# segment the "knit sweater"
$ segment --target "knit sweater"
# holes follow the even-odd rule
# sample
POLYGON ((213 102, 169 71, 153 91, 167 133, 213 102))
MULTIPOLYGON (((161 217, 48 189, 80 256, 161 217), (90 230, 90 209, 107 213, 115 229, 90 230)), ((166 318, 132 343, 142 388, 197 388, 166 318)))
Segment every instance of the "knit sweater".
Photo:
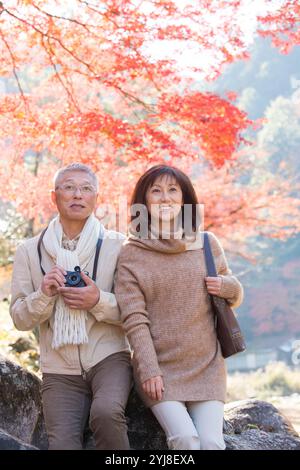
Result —
MULTIPOLYGON (((122 247, 117 267, 115 294, 120 308, 123 325, 133 351, 133 366, 137 388, 146 405, 151 406, 157 403, 143 393, 141 385, 145 380, 162 374, 165 388, 162 400, 194 401, 211 400, 225 401, 226 393, 226 369, 216 334, 212 309, 204 278, 207 274, 203 248, 187 251, 184 243, 180 240, 139 240, 130 238, 122 247)), ((222 278, 220 296, 226 299, 232 307, 238 307, 243 299, 243 288, 228 266, 222 246, 214 234, 208 232, 217 272, 222 278)))

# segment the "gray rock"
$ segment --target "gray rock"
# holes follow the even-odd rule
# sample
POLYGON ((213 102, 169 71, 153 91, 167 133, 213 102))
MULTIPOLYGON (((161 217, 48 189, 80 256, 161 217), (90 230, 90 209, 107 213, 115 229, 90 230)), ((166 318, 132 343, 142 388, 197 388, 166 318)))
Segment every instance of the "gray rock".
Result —
POLYGON ((12 436, 6 432, 2 429, 0 429, 0 450, 39 450, 37 447, 27 444, 20 440, 12 436))
POLYGON ((274 433, 275 432, 285 432, 293 434, 297 436, 297 434, 290 421, 285 417, 270 403, 254 399, 249 399, 230 403, 225 405, 225 418, 233 428, 235 433, 238 434, 252 427, 268 432, 274 433))
MULTIPOLYGON (((277 449, 292 450, 296 450, 300 449, 300 439, 289 420, 285 417, 271 404, 267 402, 256 400, 243 400, 225 405, 224 434, 227 450, 273 450, 277 449)), ((145 409, 137 395, 133 392, 131 395, 127 409, 129 436, 131 444, 134 449, 167 449, 164 434, 150 411, 145 409)))
POLYGON ((270 433, 263 431, 252 429, 250 429, 238 435, 225 435, 226 450, 300 450, 300 439, 284 433, 270 433))
MULTIPOLYGON (((31 448, 47 449, 47 440, 42 413, 41 397, 40 390, 41 382, 39 378, 19 366, 0 356, 0 429, 0 449, 6 449, 16 448, 20 449, 31 448)), ((227 449, 232 450, 272 450, 276 449, 289 450, 300 450, 300 438, 287 418, 282 415, 272 404, 257 400, 245 400, 226 404, 225 409, 224 432, 227 449)), ((126 412, 130 444, 132 449, 162 450, 167 448, 166 440, 163 432, 150 410, 145 408, 134 389, 130 396, 126 412)), ((84 449, 91 449, 95 447, 91 432, 88 428, 85 434, 84 449)))
POLYGON ((41 382, 38 377, 2 356, 0 356, 0 426, 5 432, 26 443, 42 449, 48 448, 47 440, 42 413, 41 396, 40 390, 41 382))
POLYGON ((130 396, 127 407, 126 412, 128 428, 128 433, 130 444, 132 449, 137 449, 150 450, 154 449, 159 450, 167 449, 166 439, 164 433, 150 409, 146 409, 136 392, 133 390, 130 396))
POLYGON ((282 414, 270 403, 253 399, 251 400, 244 400, 230 403, 225 406, 225 422, 224 427, 226 447, 229 450, 300 450, 300 438, 289 420, 282 414))

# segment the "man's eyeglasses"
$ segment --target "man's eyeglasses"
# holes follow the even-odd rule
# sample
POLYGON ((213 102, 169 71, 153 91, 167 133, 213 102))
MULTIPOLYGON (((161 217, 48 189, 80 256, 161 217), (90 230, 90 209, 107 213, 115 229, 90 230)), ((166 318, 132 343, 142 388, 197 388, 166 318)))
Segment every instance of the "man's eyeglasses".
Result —
POLYGON ((87 195, 95 193, 95 191, 96 191, 94 187, 90 185, 86 185, 78 186, 71 184, 70 184, 67 183, 60 186, 58 186, 54 189, 61 189, 63 192, 71 194, 75 194, 78 188, 79 189, 81 193, 87 195))

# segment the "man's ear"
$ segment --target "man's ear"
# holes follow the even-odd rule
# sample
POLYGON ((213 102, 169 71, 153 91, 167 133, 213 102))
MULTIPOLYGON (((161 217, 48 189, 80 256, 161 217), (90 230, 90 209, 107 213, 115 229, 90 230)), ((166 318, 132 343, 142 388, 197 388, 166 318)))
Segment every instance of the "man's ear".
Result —
POLYGON ((51 199, 52 203, 56 206, 57 205, 56 200, 56 192, 53 190, 51 190, 51 199))

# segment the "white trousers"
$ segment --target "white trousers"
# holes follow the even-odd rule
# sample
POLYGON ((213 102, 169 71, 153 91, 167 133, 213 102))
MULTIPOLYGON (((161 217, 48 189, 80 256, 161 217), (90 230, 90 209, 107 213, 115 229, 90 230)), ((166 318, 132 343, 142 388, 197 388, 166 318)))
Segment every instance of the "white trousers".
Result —
POLYGON ((174 450, 224 450, 226 446, 223 437, 223 426, 224 404, 222 401, 212 401, 190 402, 168 401, 161 402, 150 408, 166 434, 168 448, 174 450))

